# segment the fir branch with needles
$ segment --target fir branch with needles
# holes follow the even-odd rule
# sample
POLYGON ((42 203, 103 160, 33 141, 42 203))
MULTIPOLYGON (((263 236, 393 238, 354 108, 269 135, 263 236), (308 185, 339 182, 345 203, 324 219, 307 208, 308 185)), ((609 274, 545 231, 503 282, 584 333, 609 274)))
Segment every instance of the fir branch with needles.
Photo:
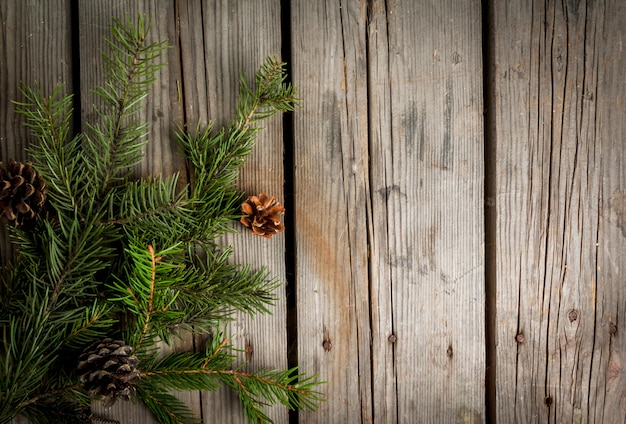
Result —
MULTIPOLYGON (((29 225, 8 225, 10 240, 18 249, 12 264, 1 271, 0 338, 0 424, 21 415, 37 423, 59 422, 80 423, 89 419, 89 404, 102 399, 107 405, 119 399, 138 399, 163 423, 192 422, 193 415, 187 406, 169 392, 179 390, 215 390, 224 385, 236 391, 249 422, 270 422, 264 407, 278 403, 290 408, 314 409, 323 396, 316 390, 320 382, 293 369, 244 371, 245 364, 236 364, 237 352, 220 331, 237 310, 253 315, 270 312, 278 282, 265 270, 231 262, 232 247, 219 245, 216 238, 234 230, 232 223, 240 218, 243 196, 236 187, 237 175, 253 147, 261 122, 278 113, 294 110, 298 103, 295 88, 286 82, 285 64, 270 56, 260 67, 252 84, 242 77, 235 117, 226 128, 214 129, 213 124, 187 131, 182 128, 174 135, 192 171, 192 184, 182 185, 178 174, 140 178, 133 175, 133 168, 143 160, 142 149, 148 141, 149 126, 139 118, 162 63, 160 56, 168 49, 165 41, 149 42, 150 20, 141 15, 135 20, 114 20, 103 58, 108 78, 94 92, 101 104, 94 107, 95 122, 83 122, 84 133, 72 134, 72 99, 60 85, 48 96, 38 87, 22 87, 23 100, 15 104, 37 142, 28 149, 32 166, 15 166, 11 172, 27 172, 4 184, 38 183, 23 196, 39 189, 38 199, 47 201, 29 225), (208 335, 207 345, 196 352, 184 352, 160 356, 159 342, 172 343, 185 331, 208 335)), ((13 202, 20 211, 27 211, 28 204, 13 202)))
POLYGON ((297 374, 295 369, 282 371, 270 370, 261 370, 251 373, 233 367, 235 358, 232 347, 228 345, 228 339, 218 332, 212 338, 212 342, 203 353, 186 352, 169 354, 157 361, 146 364, 141 374, 140 386, 145 392, 161 391, 165 388, 173 390, 183 390, 192 386, 197 390, 216 391, 223 383, 237 392, 244 408, 245 415, 254 423, 272 422, 263 410, 265 406, 279 403, 291 409, 315 410, 315 402, 322 400, 321 393, 315 390, 319 383, 306 376, 297 374))

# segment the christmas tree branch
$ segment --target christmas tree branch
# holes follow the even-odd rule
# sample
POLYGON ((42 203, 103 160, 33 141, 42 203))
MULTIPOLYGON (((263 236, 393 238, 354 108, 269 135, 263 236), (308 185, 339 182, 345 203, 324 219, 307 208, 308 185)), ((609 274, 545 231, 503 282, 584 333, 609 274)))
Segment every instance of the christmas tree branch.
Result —
MULTIPOLYGON (((148 332, 151 317, 157 313, 167 311, 167 305, 161 307, 157 309, 153 309, 153 305, 155 293, 156 267, 157 263, 163 258, 160 256, 155 256, 154 248, 150 245, 148 245, 148 251, 150 255, 151 263, 151 269, 149 295, 147 305, 143 311, 145 315, 144 321, 144 325, 141 331, 140 336, 134 350, 138 350, 144 338, 148 332)), ((141 308, 141 304, 132 292, 131 288, 128 289, 140 308, 141 308)))
POLYGON ((48 194, 51 202, 56 210, 81 210, 84 200, 90 198, 86 194, 89 190, 93 181, 89 175, 80 175, 80 167, 84 160, 80 147, 81 136, 69 140, 70 126, 70 121, 72 113, 72 95, 61 95, 63 85, 57 85, 50 97, 46 97, 36 88, 24 87, 20 90, 25 98, 25 102, 16 102, 16 112, 26 117, 26 124, 39 142, 29 148, 29 152, 38 165, 37 169, 49 187, 48 194), (80 178, 83 184, 75 183, 80 178))
POLYGON ((236 118, 231 122, 229 128, 211 136, 212 123, 203 130, 197 128, 194 134, 178 133, 177 138, 183 149, 184 154, 194 166, 195 176, 194 195, 199 198, 211 199, 210 194, 215 190, 231 189, 245 157, 251 153, 259 128, 251 125, 268 118, 279 112, 294 110, 299 101, 292 85, 286 83, 285 64, 280 62, 274 57, 268 57, 262 65, 256 75, 257 86, 255 90, 251 89, 245 78, 241 77, 236 118))
POLYGON ((140 385, 137 389, 137 395, 141 400, 155 416, 161 424, 185 424, 200 423, 201 421, 194 417, 190 409, 181 401, 172 395, 161 391, 157 388, 146 385, 140 385))
POLYGON ((73 324, 63 342, 66 347, 80 348, 92 342, 106 337, 108 332, 118 321, 111 317, 112 306, 103 302, 99 302, 95 301, 90 307, 84 307, 84 318, 81 320, 77 319, 73 320, 73 324))
POLYGON ((189 203, 183 189, 177 194, 178 174, 174 174, 170 177, 164 177, 149 178, 138 181, 130 182, 122 188, 116 188, 114 196, 111 196, 109 217, 100 225, 127 225, 144 223, 149 220, 153 226, 152 218, 164 217, 169 223, 173 213, 177 217, 185 216, 189 203))
MULTIPOLYGON (((108 55, 104 57, 108 80, 94 92, 102 104, 94 107, 98 122, 81 125, 87 132, 71 137, 72 97, 61 95, 61 85, 47 98, 36 89, 23 88, 24 102, 17 104, 38 142, 29 149, 34 164, 13 164, 7 175, 24 173, 17 178, 4 179, 3 185, 15 188, 22 177, 38 191, 28 226, 10 229, 11 241, 19 247, 19 255, 1 282, 4 302, 0 305, 0 422, 4 423, 21 414, 35 422, 79 424, 89 417, 84 410, 97 396, 111 402, 136 396, 164 423, 186 423, 194 414, 168 390, 216 390, 224 384, 238 393, 246 415, 253 422, 270 422, 262 407, 279 402, 291 408, 314 409, 322 395, 314 389, 319 383, 297 374, 296 370, 247 372, 233 365, 237 355, 218 331, 203 353, 187 352, 158 356, 157 341, 169 342, 182 329, 211 334, 237 311, 269 313, 278 281, 268 277, 267 271, 229 262, 233 248, 218 246, 217 237, 233 229, 232 222, 239 219, 242 196, 234 183, 260 129, 257 124, 279 112, 293 110, 298 103, 294 88, 287 83, 283 64, 270 56, 255 75, 254 88, 242 77, 236 115, 227 127, 214 133, 211 125, 192 134, 181 131, 176 137, 194 172, 191 186, 179 187, 178 176, 132 179, 131 169, 140 162, 149 127, 138 119, 161 64, 154 63, 166 47, 164 42, 148 43, 149 22, 141 16, 134 22, 114 21, 108 55)), ((29 196, 14 192, 10 201, 25 212, 29 196)))
MULTIPOLYGON (((165 387, 171 387, 172 389, 189 390, 189 381, 184 377, 205 376, 215 376, 230 383, 235 382, 237 386, 248 394, 252 396, 252 390, 248 387, 255 387, 254 392, 261 391, 255 388, 265 386, 263 390, 270 390, 266 393, 273 393, 288 392, 298 396, 311 396, 319 393, 312 390, 302 382, 294 384, 287 383, 297 376, 288 376, 296 370, 280 371, 261 371, 256 374, 245 372, 238 370, 229 370, 209 369, 205 368, 183 369, 170 369, 155 371, 145 371, 140 374, 141 378, 156 380, 165 387)), ((204 383, 201 379, 197 379, 196 390, 211 390, 212 385, 204 383)), ((288 406, 292 406, 285 398, 277 396, 278 398, 285 399, 284 403, 288 406)), ((300 403, 297 407, 303 407, 309 404, 300 403)))
POLYGON ((113 249, 104 242, 108 238, 109 242, 119 239, 119 235, 112 231, 111 227, 95 225, 100 219, 102 212, 95 214, 91 211, 87 211, 86 215, 90 215, 89 221, 83 222, 77 215, 73 219, 58 215, 59 225, 58 226, 45 222, 45 230, 40 236, 49 247, 42 257, 45 261, 49 280, 53 287, 49 308, 51 312, 57 305, 57 301, 62 291, 70 298, 77 296, 85 296, 89 294, 96 294, 89 289, 96 288, 98 281, 95 276, 98 272, 108 266, 107 260, 113 253, 113 249))
POLYGON ((59 388, 54 390, 50 390, 28 399, 23 401, 19 404, 18 409, 26 408, 27 406, 45 399, 53 398, 59 395, 64 394, 70 391, 82 389, 80 384, 73 383, 64 387, 59 388))
POLYGON ((41 376, 49 373, 56 357, 58 348, 62 339, 62 335, 59 331, 61 326, 54 322, 47 311, 49 298, 46 292, 42 294, 35 292, 20 304, 11 306, 19 308, 19 313, 13 313, 5 317, 3 313, 0 325, 2 332, 3 342, 0 347, 0 422, 6 419, 10 419, 21 412, 20 404, 34 393, 50 384, 42 384, 41 376), (48 349, 41 349, 44 345, 48 349))
POLYGON ((234 121, 231 129, 238 126, 238 130, 243 130, 249 126, 252 122, 268 118, 277 112, 293 111, 298 102, 294 88, 290 84, 286 84, 285 63, 281 63, 274 57, 268 57, 256 75, 256 90, 253 92, 248 85, 245 78, 242 76, 240 82, 240 94, 244 100, 239 105, 239 116, 243 116, 243 120, 241 119, 234 121), (247 99, 253 99, 250 105, 247 99))
POLYGON ((315 402, 321 400, 321 393, 316 391, 315 387, 320 384, 311 378, 296 374, 296 368, 284 371, 262 370, 252 373, 243 371, 239 368, 232 368, 236 357, 228 351, 234 351, 219 331, 212 339, 204 353, 174 353, 167 355, 157 362, 145 364, 144 369, 141 374, 141 385, 146 384, 151 387, 167 388, 173 390, 204 390, 213 391, 218 389, 221 382, 235 390, 239 395, 247 415, 253 422, 266 422, 270 421, 260 407, 278 402, 290 408, 315 409, 315 402))
POLYGON ((156 80, 156 74, 163 65, 153 63, 167 47, 165 41, 147 44, 147 38, 151 23, 147 21, 145 16, 139 15, 135 25, 128 18, 125 24, 115 19, 112 26, 113 40, 106 40, 110 50, 110 55, 102 55, 107 65, 109 81, 93 92, 104 101, 105 109, 96 109, 101 121, 99 124, 87 124, 91 134, 87 138, 87 145, 91 160, 91 166, 98 177, 99 191, 100 196, 113 184, 123 181, 126 175, 120 175, 121 171, 129 169, 141 161, 141 147, 146 144, 147 124, 139 124, 131 118, 141 110, 141 102, 147 97, 148 87, 156 80))
POLYGON ((175 257, 181 254, 181 248, 176 245, 157 253, 151 244, 145 248, 133 243, 126 248, 132 260, 128 265, 124 281, 117 281, 109 286, 118 293, 118 297, 111 297, 109 301, 120 301, 133 313, 136 319, 128 334, 127 340, 136 352, 146 341, 151 347, 157 336, 162 336, 166 326, 162 324, 178 318, 185 313, 171 308, 178 295, 173 285, 184 271, 183 267, 179 265, 162 261, 164 256, 169 255, 175 257))
POLYGON ((80 233, 72 251, 70 251, 60 274, 57 278, 51 295, 51 299, 48 311, 52 310, 60 293, 62 287, 68 275, 73 269, 73 264, 76 259, 81 252, 81 247, 86 236, 86 232, 80 233))
MULTIPOLYGON (((148 178, 137 181, 129 182, 123 186, 115 187, 109 203, 107 219, 99 225, 113 225, 124 228, 128 232, 133 234, 145 244, 172 245, 180 242, 189 243, 194 236, 199 225, 198 218, 193 210, 196 206, 193 200, 189 199, 185 189, 178 190, 178 173, 168 177, 162 177, 148 178)), ((211 222, 207 217, 202 225, 209 226, 211 222)))

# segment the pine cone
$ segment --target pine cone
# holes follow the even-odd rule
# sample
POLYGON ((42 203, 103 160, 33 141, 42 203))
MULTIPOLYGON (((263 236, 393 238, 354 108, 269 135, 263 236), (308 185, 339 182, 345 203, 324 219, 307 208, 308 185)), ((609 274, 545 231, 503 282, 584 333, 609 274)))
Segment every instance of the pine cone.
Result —
POLYGON ((139 378, 139 372, 136 368, 138 361, 137 357, 132 354, 133 348, 127 345, 123 341, 106 338, 88 346, 79 357, 77 369, 81 372, 80 381, 91 397, 97 397, 101 396, 105 398, 105 406, 113 405, 118 397, 129 399, 135 392, 134 384, 139 378))
POLYGON ((0 207, 7 219, 18 226, 34 219, 38 213, 42 210, 46 199, 46 188, 45 184, 30 163, 22 163, 10 160, 5 169, 4 163, 0 162, 0 207))
POLYGON ((241 209, 245 216, 241 217, 240 222, 249 229, 252 234, 259 235, 266 238, 270 238, 275 234, 284 230, 284 226, 281 221, 281 217, 286 209, 279 204, 275 196, 269 197, 264 193, 260 193, 259 196, 252 196, 248 197, 247 201, 241 205, 241 209))

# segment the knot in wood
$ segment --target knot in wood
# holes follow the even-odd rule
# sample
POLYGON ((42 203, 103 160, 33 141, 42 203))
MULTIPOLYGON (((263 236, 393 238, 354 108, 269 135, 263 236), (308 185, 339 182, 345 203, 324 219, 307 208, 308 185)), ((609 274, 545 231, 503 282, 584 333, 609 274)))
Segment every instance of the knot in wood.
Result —
POLYGON ((573 322, 578 320, 579 316, 579 312, 575 309, 571 309, 568 313, 568 318, 570 322, 573 322))
POLYGON ((322 345, 324 350, 326 351, 330 351, 332 348, 332 342, 331 344, 330 340, 324 340, 322 345))
POLYGON ((617 330, 617 325, 613 324, 611 324, 609 328, 609 332, 610 336, 614 336, 617 334, 618 328, 617 330))
POLYGON ((549 409, 553 404, 553 400, 552 396, 546 396, 544 399, 544 403, 549 409))

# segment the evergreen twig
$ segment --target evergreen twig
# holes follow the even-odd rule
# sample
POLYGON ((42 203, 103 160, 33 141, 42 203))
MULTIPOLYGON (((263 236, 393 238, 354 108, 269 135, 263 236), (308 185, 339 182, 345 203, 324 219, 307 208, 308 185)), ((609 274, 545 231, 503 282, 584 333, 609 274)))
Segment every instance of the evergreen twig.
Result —
POLYGON ((239 170, 252 150, 261 121, 283 111, 293 110, 298 104, 294 87, 286 83, 285 65, 270 56, 256 73, 254 88, 242 76, 236 115, 227 128, 214 131, 212 123, 191 133, 180 129, 176 137, 193 171, 192 185, 179 188, 178 175, 134 178, 131 169, 142 160, 141 150, 147 141, 148 126, 138 118, 161 64, 156 62, 166 47, 165 42, 148 42, 149 20, 140 15, 135 22, 114 20, 108 54, 104 55, 108 80, 94 92, 102 104, 95 107, 97 122, 85 122, 86 132, 71 137, 72 98, 59 86, 47 97, 37 88, 23 87, 24 100, 16 104, 37 141, 29 150, 34 167, 47 187, 48 206, 31 227, 9 229, 11 240, 20 249, 11 268, 4 270, 0 290, 4 297, 0 309, 0 423, 4 424, 20 414, 36 423, 81 423, 90 416, 84 409, 100 394, 108 401, 136 395, 162 423, 188 423, 194 416, 186 405, 170 394, 169 390, 216 390, 224 384, 236 391, 250 422, 271 422, 263 407, 279 403, 291 408, 313 409, 323 396, 316 390, 319 383, 293 369, 249 372, 235 365, 236 351, 218 329, 238 310, 251 314, 269 312, 278 282, 265 271, 229 262, 233 248, 218 245, 216 238, 233 229, 232 222, 239 218, 242 196, 235 184, 239 170), (159 356, 158 341, 170 343, 183 329, 213 335, 204 352, 185 352, 159 356))

